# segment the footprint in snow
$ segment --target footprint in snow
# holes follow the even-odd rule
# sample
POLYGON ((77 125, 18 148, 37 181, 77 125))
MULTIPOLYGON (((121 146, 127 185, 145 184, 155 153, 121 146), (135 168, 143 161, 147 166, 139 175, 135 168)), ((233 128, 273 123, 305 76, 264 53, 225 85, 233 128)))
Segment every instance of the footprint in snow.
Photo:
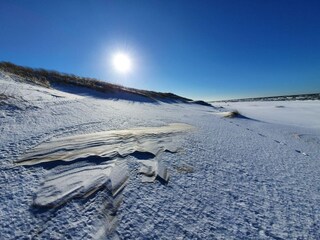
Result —
POLYGON ((273 141, 281 145, 288 145, 286 143, 276 140, 273 141))
POLYGON ((263 137, 265 137, 267 136, 260 133, 257 134, 263 137))
POLYGON ((295 152, 300 153, 305 156, 310 156, 308 154, 299 150, 295 150, 295 152))

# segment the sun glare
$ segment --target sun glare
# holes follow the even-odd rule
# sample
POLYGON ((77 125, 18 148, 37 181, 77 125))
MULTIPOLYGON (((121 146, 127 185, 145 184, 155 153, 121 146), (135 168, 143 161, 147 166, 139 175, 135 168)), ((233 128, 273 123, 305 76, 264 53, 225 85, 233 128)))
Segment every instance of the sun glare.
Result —
POLYGON ((113 56, 112 60, 113 66, 115 70, 121 73, 127 73, 131 71, 132 67, 132 62, 130 58, 127 54, 123 53, 117 53, 113 56))

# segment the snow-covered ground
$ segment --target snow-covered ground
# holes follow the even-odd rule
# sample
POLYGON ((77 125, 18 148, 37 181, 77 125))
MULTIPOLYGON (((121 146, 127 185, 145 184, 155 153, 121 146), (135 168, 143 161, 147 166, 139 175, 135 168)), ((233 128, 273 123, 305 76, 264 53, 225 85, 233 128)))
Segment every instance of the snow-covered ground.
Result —
POLYGON ((237 110, 244 115, 264 122, 277 123, 281 124, 320 129, 320 122, 319 117, 320 115, 319 100, 309 100, 305 101, 268 101, 246 102, 238 102, 216 103, 215 106, 221 106, 230 109, 237 110))
MULTIPOLYGON (((0 94, 4 94, 0 100, 0 187, 0 239, 95 239, 104 238, 137 239, 319 239, 320 235, 320 101, 268 102, 226 103, 223 109, 190 104, 169 103, 151 103, 140 101, 118 100, 103 98, 100 93, 81 94, 85 89, 59 87, 60 90, 48 89, 19 82, 19 78, 0 73, 0 94), (178 151, 163 151, 159 154, 129 155, 109 161, 124 164, 128 172, 125 186, 120 194, 113 198, 108 189, 97 187, 92 195, 87 192, 75 198, 71 195, 63 204, 54 207, 42 208, 39 203, 47 192, 54 193, 51 182, 60 178, 59 195, 66 184, 72 185, 93 178, 93 184, 101 184, 101 178, 108 176, 109 162, 97 162, 92 166, 89 158, 72 164, 22 166, 15 162, 34 149, 54 143, 60 139, 71 139, 80 134, 90 134, 105 131, 127 129, 159 129, 172 123, 181 123, 192 125, 193 129, 174 136, 171 141, 178 151), (143 160, 149 161, 155 159, 168 168, 170 178, 167 184, 160 181, 149 183, 140 181, 143 177, 139 172, 143 160), (247 118, 223 118, 216 112, 237 109, 247 118), (86 173, 81 180, 81 171, 86 173)), ((144 143, 158 138, 153 144, 164 143, 160 136, 154 135, 152 139, 143 138, 144 143)), ((165 135, 167 143, 172 135, 165 135)), ((124 172, 119 171, 113 180, 124 172)))

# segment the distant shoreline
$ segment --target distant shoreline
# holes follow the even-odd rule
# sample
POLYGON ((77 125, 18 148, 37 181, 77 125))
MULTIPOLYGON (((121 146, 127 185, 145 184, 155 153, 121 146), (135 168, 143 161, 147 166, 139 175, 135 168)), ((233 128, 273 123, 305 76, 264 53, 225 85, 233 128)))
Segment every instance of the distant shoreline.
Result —
POLYGON ((263 97, 247 98, 237 99, 221 100, 213 101, 209 101, 210 103, 225 102, 242 102, 261 101, 287 101, 306 100, 320 100, 320 93, 315 93, 311 94, 303 94, 291 95, 277 96, 263 97))

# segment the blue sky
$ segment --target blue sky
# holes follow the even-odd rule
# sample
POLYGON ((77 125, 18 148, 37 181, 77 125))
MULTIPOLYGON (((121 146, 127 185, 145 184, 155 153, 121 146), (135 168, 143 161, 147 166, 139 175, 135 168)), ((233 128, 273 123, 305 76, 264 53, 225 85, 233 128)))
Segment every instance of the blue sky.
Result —
POLYGON ((196 99, 212 100, 245 97, 320 92, 320 1, 294 0, 260 0, 160 1, 79 1, 48 1, 14 0, 6 1, 0 0, 0 61, 10 61, 19 65, 56 70, 67 73, 91 77, 132 87, 159 91, 172 92, 196 99), (133 60, 134 67, 132 72, 124 77, 116 73, 110 63, 111 56, 118 51, 126 51, 133 60))

